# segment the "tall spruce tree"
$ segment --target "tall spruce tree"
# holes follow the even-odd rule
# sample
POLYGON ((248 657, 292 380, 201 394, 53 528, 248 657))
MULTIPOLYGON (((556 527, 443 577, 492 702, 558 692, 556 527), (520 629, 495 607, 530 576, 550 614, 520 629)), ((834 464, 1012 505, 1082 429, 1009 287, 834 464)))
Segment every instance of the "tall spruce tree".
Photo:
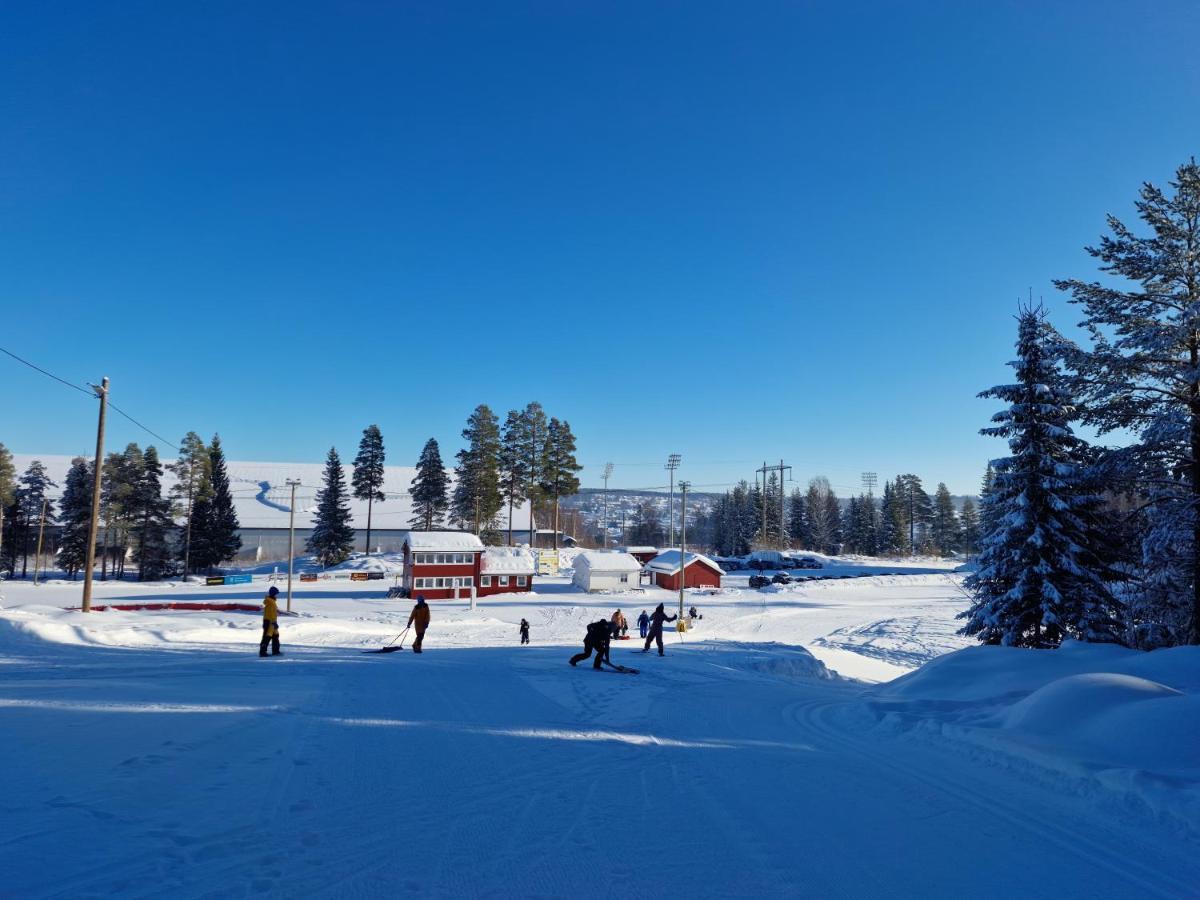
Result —
POLYGON ((410 492, 414 513, 410 523, 413 528, 426 531, 442 527, 444 516, 448 507, 448 479, 436 439, 430 438, 424 446, 416 467, 416 474, 411 483, 410 492))
POLYGON ((353 551, 355 531, 351 523, 351 508, 344 473, 336 448, 331 448, 328 453, 323 476, 323 483, 316 496, 317 511, 314 519, 313 530, 306 543, 307 551, 315 556, 322 566, 327 568, 345 561, 353 551))
POLYGON ((927 531, 933 519, 932 501, 924 489, 920 477, 913 474, 897 475, 894 486, 898 506, 910 554, 929 550, 927 531))
POLYGON ((951 495, 945 483, 939 482, 933 502, 930 530, 930 537, 935 551, 942 555, 946 555, 959 549, 960 526, 956 509, 951 495))
POLYGON ((173 475, 176 479, 169 494, 174 506, 172 514, 184 520, 179 532, 175 556, 183 563, 185 581, 194 569, 191 558, 195 506, 201 494, 212 483, 207 446, 196 432, 190 430, 181 441, 177 459, 166 466, 173 475))
POLYGON ((879 523, 877 542, 880 554, 893 556, 906 554, 907 550, 907 534, 903 522, 903 515, 894 485, 891 481, 886 481, 880 504, 879 523))
POLYGON ((72 462, 66 478, 63 495, 60 500, 60 530, 58 561, 59 566, 73 581, 86 562, 86 553, 91 511, 91 502, 93 481, 91 465, 88 460, 77 456, 72 462))
POLYGON ((1040 309, 1022 309, 1019 317, 1015 384, 996 386, 979 395, 1005 401, 1009 406, 992 417, 994 424, 980 433, 1007 439, 1012 456, 994 461, 994 487, 988 501, 998 526, 985 542, 977 570, 964 582, 974 601, 959 617, 968 620, 961 633, 977 636, 984 643, 1031 647, 1056 647, 1067 637, 1090 641, 1118 641, 1121 635, 1120 608, 1108 585, 1119 576, 1097 554, 1100 531, 1096 516, 1099 499, 1091 490, 1086 471, 1080 462, 1085 445, 1071 431, 1077 410, 1050 347, 1054 338, 1040 309))
POLYGON ((1070 354, 1086 422, 1102 434, 1127 429, 1139 435, 1132 454, 1145 475, 1141 486, 1148 512, 1142 551, 1142 596, 1134 598, 1133 627, 1158 643, 1200 642, 1200 440, 1200 167, 1193 159, 1178 168, 1169 194, 1146 182, 1135 207, 1149 233, 1140 235, 1111 215, 1107 221, 1111 233, 1088 251, 1100 261, 1100 270, 1125 282, 1056 281, 1086 313, 1082 324, 1090 333, 1090 348, 1070 354))
POLYGON ((16 475, 12 453, 0 442, 0 567, 6 567, 5 544, 6 531, 5 526, 5 517, 9 514, 8 510, 14 502, 16 487, 16 475))
POLYGON ((383 490, 385 475, 385 451, 381 432, 377 425, 373 424, 364 429, 354 464, 352 480, 353 492, 356 499, 368 501, 368 514, 364 550, 369 556, 373 503, 385 501, 386 495, 383 490))
POLYGON ((170 525, 170 502, 162 496, 161 480, 163 471, 155 446, 150 445, 144 452, 137 485, 133 496, 136 510, 134 527, 136 531, 135 560, 138 564, 138 581, 157 580, 166 573, 169 556, 169 549, 167 536, 170 525))
POLYGON ((528 498, 529 476, 529 462, 524 451, 524 420, 520 411, 513 410, 508 412, 502 431, 499 455, 499 485, 503 500, 507 507, 507 546, 513 546, 513 518, 515 506, 528 498))
POLYGON ((798 548, 806 548, 810 546, 809 532, 804 495, 800 488, 796 486, 789 495, 787 531, 791 546, 798 548))
POLYGON ((493 533, 495 520, 504 502, 500 486, 500 459, 501 439, 498 419, 488 406, 480 404, 472 413, 462 434, 466 446, 458 451, 455 484, 452 496, 452 510, 459 522, 468 523, 476 534, 493 533))
POLYGON ((238 533, 239 525, 234 505, 222 446, 218 435, 214 435, 208 447, 208 482, 201 487, 200 498, 193 507, 193 521, 192 554, 196 567, 211 571, 223 563, 234 559, 243 544, 238 533))
POLYGON ((20 478, 16 492, 16 510, 21 529, 22 579, 27 576, 29 552, 36 549, 36 536, 44 514, 46 524, 55 524, 55 504, 48 496, 49 489, 58 485, 50 479, 42 461, 34 459, 20 478))
POLYGON ((817 476, 810 480, 805 500, 809 531, 813 550, 827 554, 836 554, 840 548, 841 538, 841 518, 838 500, 827 478, 823 476, 817 476))
POLYGON ((527 498, 530 506, 529 515, 529 545, 536 548, 536 525, 535 508, 543 497, 540 485, 544 482, 543 471, 545 459, 548 425, 546 414, 541 404, 537 400, 528 404, 521 414, 521 436, 526 464, 526 473, 528 480, 527 498))
POLYGON ((970 555, 977 552, 980 540, 980 522, 977 507, 975 501, 968 497, 964 499, 959 519, 960 523, 959 543, 963 552, 970 555))
POLYGON ((571 496, 578 492, 580 485, 578 474, 583 468, 576 460, 576 442, 568 422, 551 417, 547 427, 545 449, 542 463, 541 490, 553 502, 553 549, 558 549, 560 499, 571 496))

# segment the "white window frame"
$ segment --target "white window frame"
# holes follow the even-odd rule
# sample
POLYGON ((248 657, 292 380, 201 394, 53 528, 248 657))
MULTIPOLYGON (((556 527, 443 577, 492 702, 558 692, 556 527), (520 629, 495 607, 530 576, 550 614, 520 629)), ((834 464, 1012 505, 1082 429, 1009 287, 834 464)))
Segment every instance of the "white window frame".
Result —
POLYGON ((491 587, 491 575, 481 575, 480 580, 480 587, 491 587))
POLYGON ((527 586, 527 576, 517 576, 517 587, 523 587, 527 586))
POLYGON ((619 582, 622 584, 628 584, 629 577, 627 573, 621 573, 619 577, 619 582))
POLYGON ((509 584, 509 576, 505 575, 499 575, 498 578, 498 583, 500 587, 507 587, 509 584))

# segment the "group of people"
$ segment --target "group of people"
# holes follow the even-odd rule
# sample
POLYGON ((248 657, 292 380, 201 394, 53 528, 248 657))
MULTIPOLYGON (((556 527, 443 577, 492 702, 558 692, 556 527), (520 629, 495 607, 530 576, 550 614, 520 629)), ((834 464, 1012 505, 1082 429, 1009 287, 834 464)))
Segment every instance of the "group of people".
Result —
MULTIPOLYGON (((584 641, 584 651, 571 657, 570 664, 574 666, 595 654, 594 668, 600 669, 604 661, 612 662, 609 658, 611 641, 627 634, 629 625, 621 610, 617 609, 609 619, 601 619, 588 625, 584 641)), ((271 586, 263 602, 262 636, 259 648, 259 657, 275 656, 281 655, 277 605, 278 587, 271 586)), ((643 610, 637 620, 640 636, 646 641, 642 652, 649 652, 652 643, 656 642, 659 656, 665 655, 662 635, 664 623, 676 621, 676 615, 667 616, 661 602, 651 615, 643 610)), ((423 596, 418 595, 408 620, 408 628, 415 628, 416 634, 411 648, 414 653, 421 653, 424 637, 431 620, 430 609, 423 596)), ((520 644, 529 644, 530 623, 522 617, 519 628, 520 644)), ((688 611, 693 620, 699 617, 694 606, 688 611)))

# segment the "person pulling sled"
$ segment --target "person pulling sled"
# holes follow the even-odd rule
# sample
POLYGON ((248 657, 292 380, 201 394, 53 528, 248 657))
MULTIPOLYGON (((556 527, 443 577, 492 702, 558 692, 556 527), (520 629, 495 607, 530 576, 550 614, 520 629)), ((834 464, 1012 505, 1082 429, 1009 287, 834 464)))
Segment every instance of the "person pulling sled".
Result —
POLYGON ((410 615, 408 622, 408 627, 415 627, 416 635, 411 651, 418 654, 422 652, 423 637, 430 623, 430 610, 423 596, 419 594, 416 599, 416 603, 410 615))

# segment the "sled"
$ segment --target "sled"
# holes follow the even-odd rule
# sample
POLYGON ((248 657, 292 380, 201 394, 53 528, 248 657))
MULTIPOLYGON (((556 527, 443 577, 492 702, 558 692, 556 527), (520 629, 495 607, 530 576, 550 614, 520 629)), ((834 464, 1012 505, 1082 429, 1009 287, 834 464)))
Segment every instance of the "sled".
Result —
POLYGON ((388 644, 378 649, 361 651, 364 653, 381 654, 392 653, 403 649, 404 639, 410 629, 410 626, 388 644), (396 640, 399 640, 399 645, 395 644, 396 640))
POLYGON ((611 670, 618 673, 627 674, 632 674, 636 675, 641 673, 639 670, 634 668, 612 663, 607 663, 611 670))

